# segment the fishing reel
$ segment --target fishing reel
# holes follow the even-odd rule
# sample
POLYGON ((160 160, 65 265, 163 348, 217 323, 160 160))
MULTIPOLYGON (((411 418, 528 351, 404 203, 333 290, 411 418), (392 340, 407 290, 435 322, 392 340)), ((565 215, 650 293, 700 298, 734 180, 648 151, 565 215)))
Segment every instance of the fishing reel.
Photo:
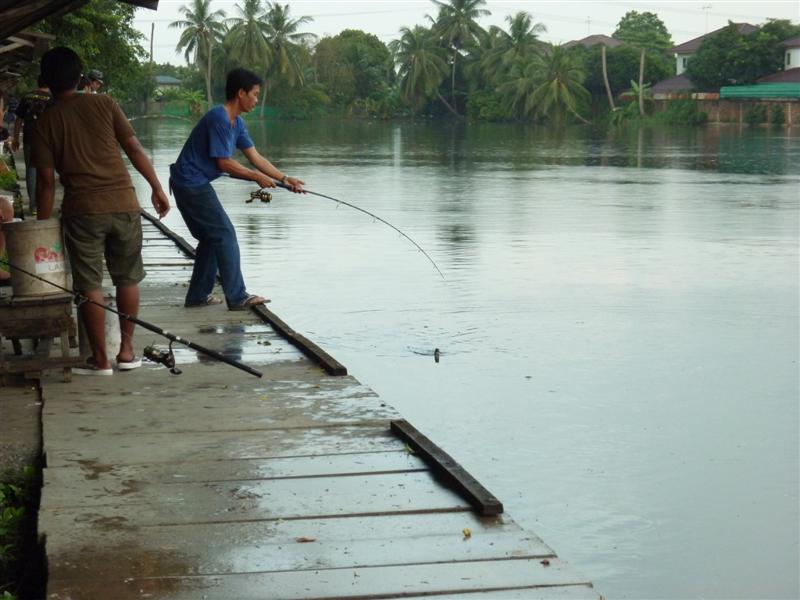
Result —
POLYGON ((144 358, 155 363, 161 364, 169 369, 170 373, 177 375, 183 373, 180 369, 176 367, 175 357, 172 348, 172 342, 169 343, 169 348, 165 351, 153 345, 146 346, 143 351, 144 358))
POLYGON ((246 203, 251 203, 255 200, 258 200, 263 203, 267 203, 271 202, 272 198, 272 194, 265 189, 260 189, 250 193, 250 198, 246 200, 246 203))

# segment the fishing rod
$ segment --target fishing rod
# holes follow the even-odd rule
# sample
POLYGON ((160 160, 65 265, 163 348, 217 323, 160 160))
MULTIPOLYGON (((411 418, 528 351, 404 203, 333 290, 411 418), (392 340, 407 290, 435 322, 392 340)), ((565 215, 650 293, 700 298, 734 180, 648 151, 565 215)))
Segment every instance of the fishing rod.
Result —
MULTIPOLYGON (((303 188, 303 192, 327 199, 332 201, 349 207, 359 211, 381 222, 390 227, 407 239, 428 259, 443 279, 446 278, 435 262, 425 250, 413 239, 394 225, 384 219, 373 213, 355 205, 321 193, 316 192, 303 188)), ((271 195, 265 188, 251 193, 250 198, 247 202, 251 202, 257 198, 262 202, 269 202, 271 199, 271 195)), ((294 191, 294 187, 277 180, 273 180, 277 186, 290 191, 294 191)))
POLYGON ((217 352, 180 337, 146 321, 119 311, 110 306, 94 301, 73 290, 68 289, 19 267, 11 263, 6 258, 0 259, 0 263, 31 277, 49 284, 73 296, 78 306, 84 303, 88 303, 102 308, 117 315, 122 318, 170 340, 168 352, 163 352, 152 346, 148 346, 144 351, 145 357, 152 361, 160 363, 168 367, 173 374, 180 374, 180 370, 176 368, 172 345, 177 342, 257 377, 262 377, 262 373, 249 366, 229 358, 217 352))

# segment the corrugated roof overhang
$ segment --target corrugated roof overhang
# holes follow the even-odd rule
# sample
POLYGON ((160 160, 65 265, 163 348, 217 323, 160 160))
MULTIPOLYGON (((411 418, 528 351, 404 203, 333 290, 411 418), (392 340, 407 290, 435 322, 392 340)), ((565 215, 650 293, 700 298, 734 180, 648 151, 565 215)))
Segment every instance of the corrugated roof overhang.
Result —
MULTIPOLYGON (((0 89, 4 88, 19 75, 26 65, 35 60, 46 50, 52 37, 27 29, 48 17, 67 13, 79 9, 90 1, 87 0, 0 0, 0 89)), ((158 5, 158 0, 118 0, 125 3, 155 10, 158 5)))
POLYGON ((762 83, 764 84, 735 86, 725 86, 720 89, 720 98, 725 99, 775 99, 779 98, 796 99, 800 99, 800 83, 762 83))

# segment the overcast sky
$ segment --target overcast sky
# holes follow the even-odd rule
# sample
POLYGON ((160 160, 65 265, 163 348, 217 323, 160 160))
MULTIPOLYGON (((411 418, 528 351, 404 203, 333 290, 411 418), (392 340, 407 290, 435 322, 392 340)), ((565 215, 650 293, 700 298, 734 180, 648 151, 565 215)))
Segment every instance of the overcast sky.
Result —
MULTIPOLYGON (((541 38, 552 43, 561 43, 595 34, 611 35, 621 17, 630 10, 655 12, 666 25, 675 43, 681 43, 723 26, 729 21, 759 24, 772 17, 800 21, 800 4, 797 0, 704 2, 689 0, 657 1, 599 1, 487 0, 485 7, 492 14, 479 20, 482 26, 496 25, 505 27, 505 17, 521 11, 528 11, 535 20, 546 25, 548 31, 541 38)), ((435 16, 437 7, 429 0, 288 0, 292 17, 309 16, 315 20, 302 30, 321 36, 334 35, 345 29, 360 29, 376 35, 385 43, 397 38, 399 27, 427 24, 426 13, 435 16)), ((180 18, 179 8, 189 0, 160 0, 158 11, 137 9, 135 25, 147 37, 142 46, 149 50, 151 24, 155 22, 154 59, 159 63, 184 64, 183 56, 174 52, 181 30, 168 28, 169 23, 180 18)), ((212 0, 212 8, 225 10, 228 16, 238 16, 235 4, 243 4, 243 0, 212 0)))

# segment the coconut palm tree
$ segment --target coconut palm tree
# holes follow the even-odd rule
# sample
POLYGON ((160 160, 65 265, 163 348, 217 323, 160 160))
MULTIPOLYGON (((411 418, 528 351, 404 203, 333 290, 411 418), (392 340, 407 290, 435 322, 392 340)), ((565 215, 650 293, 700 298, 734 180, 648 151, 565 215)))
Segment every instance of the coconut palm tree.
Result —
MULTIPOLYGON (((267 11, 264 16, 267 42, 270 49, 270 60, 266 67, 266 80, 270 82, 274 77, 284 81, 291 87, 304 84, 305 77, 300 58, 303 47, 311 44, 317 38, 315 34, 299 32, 301 26, 313 21, 313 17, 303 16, 294 19, 290 17, 290 8, 288 4, 284 5, 266 1, 267 11)), ((266 89, 262 97, 262 115, 266 94, 266 89)))
POLYGON ((590 101, 590 93, 582 86, 585 76, 582 63, 579 57, 561 46, 556 44, 545 55, 543 61, 542 83, 537 87, 532 96, 531 101, 535 109, 536 114, 551 118, 560 123, 565 113, 571 114, 584 123, 589 123, 579 113, 580 104, 590 101))
POLYGON ((267 40, 273 54, 271 73, 276 73, 291 85, 304 84, 303 70, 299 62, 299 49, 304 45, 313 43, 317 36, 313 34, 298 31, 302 25, 312 22, 314 18, 307 16, 302 16, 295 19, 290 17, 290 8, 288 4, 284 5, 277 3, 267 2, 268 10, 265 16, 266 22, 267 40))
POLYGON ((169 28, 180 28, 184 30, 176 47, 177 52, 183 51, 187 62, 193 62, 199 69, 201 64, 205 65, 205 73, 207 97, 209 106, 213 103, 211 84, 212 51, 215 44, 221 42, 224 32, 223 20, 226 13, 222 10, 211 11, 211 0, 192 0, 191 6, 183 5, 179 8, 179 12, 186 18, 170 23, 169 28))
POLYGON ((459 53, 473 45, 477 37, 483 30, 477 22, 477 18, 491 14, 488 10, 479 7, 486 4, 486 0, 450 0, 446 2, 439 0, 431 0, 439 7, 439 13, 434 23, 434 29, 445 44, 450 48, 452 56, 451 73, 451 103, 455 107, 455 79, 457 63, 459 53))
POLYGON ((518 58, 542 52, 543 43, 537 37, 547 30, 545 25, 541 23, 534 23, 531 14, 524 11, 520 11, 514 15, 505 17, 510 27, 508 32, 498 28, 494 46, 487 58, 492 67, 499 68, 508 67, 518 58))
POLYGON ((508 68, 508 73, 504 78, 504 82, 498 86, 498 91, 504 99, 505 107, 510 114, 514 114, 524 117, 531 117, 536 113, 535 93, 543 81, 544 64, 540 55, 518 56, 508 68))
POLYGON ((230 50, 230 58, 244 65, 251 65, 255 68, 263 69, 270 63, 271 49, 267 39, 268 30, 265 20, 266 15, 261 0, 244 0, 243 6, 236 3, 235 7, 240 16, 228 18, 227 23, 229 30, 225 40, 230 50))
POLYGON ((439 86, 448 73, 448 66, 443 56, 444 52, 432 31, 421 26, 416 26, 412 29, 402 26, 400 38, 392 41, 389 46, 399 67, 398 72, 401 97, 416 109, 420 108, 431 98, 438 97, 449 110, 457 115, 457 111, 440 95, 439 86))
POLYGON ((616 109, 608 78, 607 59, 607 49, 605 44, 601 44, 601 59, 603 79, 610 107, 612 114, 616 109))

